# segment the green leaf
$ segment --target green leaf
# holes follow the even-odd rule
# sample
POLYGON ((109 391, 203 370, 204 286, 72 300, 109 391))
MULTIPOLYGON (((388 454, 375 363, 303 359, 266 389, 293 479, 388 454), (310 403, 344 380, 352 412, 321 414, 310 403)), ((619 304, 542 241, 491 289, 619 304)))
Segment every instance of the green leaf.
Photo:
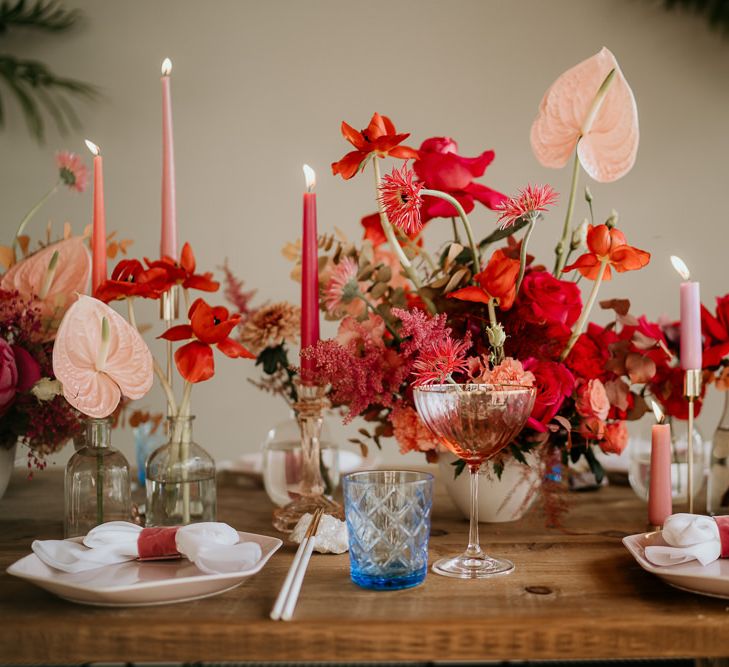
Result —
POLYGON ((520 463, 528 466, 528 463, 520 447, 514 444, 510 444, 510 450, 513 457, 520 463))
POLYGON ((602 466, 595 456, 593 449, 589 446, 585 451, 584 456, 587 461, 591 471, 595 477, 597 484, 601 484, 605 474, 602 466))
POLYGON ((479 249, 482 250, 489 245, 497 242, 510 236, 524 228, 529 224, 529 220, 526 218, 521 218, 512 225, 504 229, 500 228, 497 229, 479 243, 479 249))
POLYGON ((499 461, 494 462, 493 467, 496 475, 499 480, 501 479, 504 469, 504 464, 503 460, 499 460, 499 461))
POLYGON ((454 468, 454 480, 461 474, 462 474, 466 467, 466 463, 463 459, 459 459, 451 463, 454 468))
POLYGON ((6 32, 10 27, 19 26, 27 28, 32 28, 48 32, 63 32, 74 26, 82 16, 81 11, 77 9, 68 10, 64 8, 62 4, 56 0, 38 0, 34 3, 26 2, 26 0, 17 0, 14 5, 10 0, 0 3, 0 34, 6 32))

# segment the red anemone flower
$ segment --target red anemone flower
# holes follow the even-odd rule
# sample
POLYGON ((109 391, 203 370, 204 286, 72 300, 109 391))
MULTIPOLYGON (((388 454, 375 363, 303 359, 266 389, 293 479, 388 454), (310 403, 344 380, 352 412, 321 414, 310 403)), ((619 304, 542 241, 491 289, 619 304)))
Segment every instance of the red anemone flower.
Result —
POLYGON ((623 272, 641 269, 650 262, 650 253, 628 245, 624 234, 619 230, 604 224, 596 226, 590 225, 587 234, 587 245, 589 252, 582 255, 572 264, 564 268, 562 272, 567 272, 576 268, 586 279, 595 280, 599 277, 603 261, 606 261, 603 280, 611 280, 611 267, 619 272, 623 272))
POLYGON ((196 274, 196 260, 190 244, 186 242, 182 249, 179 264, 172 257, 164 256, 159 260, 151 261, 145 258, 145 261, 150 268, 161 268, 168 272, 172 284, 179 284, 186 289, 194 289, 209 292, 216 292, 220 286, 219 282, 213 280, 213 275, 210 271, 202 274, 196 274))
POLYGON ((212 346, 216 345, 218 349, 230 358, 255 358, 255 356, 239 343, 228 336, 241 320, 239 315, 230 315, 228 310, 223 306, 212 307, 199 297, 192 305, 188 314, 190 324, 171 327, 159 337, 171 341, 192 340, 177 350, 174 356, 177 368, 183 378, 188 382, 195 383, 209 380, 214 374, 214 360, 212 346))
POLYGON ((701 306, 702 318, 702 329, 704 333, 704 341, 703 364, 705 368, 712 368, 720 365, 721 361, 729 354, 729 294, 722 297, 717 298, 716 317, 705 306, 701 306))
POLYGON ((116 300, 127 298, 138 297, 150 299, 158 299, 171 286, 172 282, 167 271, 159 267, 144 269, 143 265, 137 259, 126 259, 120 261, 114 269, 110 279, 105 280, 98 288, 95 297, 106 303, 116 300))
POLYGON ((415 149, 400 145, 410 134, 406 133, 397 134, 394 125, 388 117, 375 113, 372 117, 367 128, 359 132, 346 123, 342 122, 341 131, 345 139, 353 145, 355 150, 348 153, 339 161, 332 164, 332 171, 334 175, 340 174, 344 180, 352 179, 364 161, 372 154, 383 158, 389 156, 403 159, 418 158, 418 153, 415 149))
POLYGON ((477 285, 469 286, 450 293, 448 297, 465 301, 478 302, 487 304, 492 298, 497 299, 502 310, 509 310, 513 304, 516 294, 516 283, 520 266, 520 262, 507 256, 503 250, 499 249, 494 252, 485 269, 473 277, 477 285))

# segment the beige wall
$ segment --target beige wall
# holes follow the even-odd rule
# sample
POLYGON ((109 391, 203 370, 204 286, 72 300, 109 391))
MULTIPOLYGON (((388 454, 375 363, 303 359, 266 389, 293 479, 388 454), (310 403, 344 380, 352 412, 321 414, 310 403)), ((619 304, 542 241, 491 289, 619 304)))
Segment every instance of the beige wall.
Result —
MULTIPOLYGON (((85 11, 87 24, 74 35, 3 39, 2 49, 49 62, 56 70, 102 85, 105 100, 83 111, 84 132, 64 139, 52 134, 42 149, 29 140, 14 109, 0 140, 1 229, 6 239, 25 210, 53 178, 51 152, 59 147, 82 151, 84 136, 102 145, 105 161, 108 226, 135 239, 134 253, 155 254, 158 242, 160 161, 159 65, 166 55, 174 60, 173 86, 180 236, 193 242, 201 267, 213 267, 227 256, 237 272, 266 300, 298 297, 279 247, 299 234, 303 161, 317 168, 321 229, 337 226, 356 236, 359 216, 373 210, 370 178, 345 183, 330 176, 327 166, 348 148, 337 131, 342 118, 360 128, 375 110, 388 114, 418 142, 430 135, 450 134, 468 155, 493 147, 497 156, 485 182, 508 193, 528 182, 548 182, 565 192, 569 174, 541 169, 529 151, 529 128, 542 93, 560 72, 607 45, 617 56, 638 100, 642 134, 637 166, 620 183, 591 186, 601 216, 616 207, 630 242, 653 252, 653 264, 641 273, 622 276, 605 290, 605 295, 630 295, 638 311, 677 316, 677 279, 667 261, 668 254, 680 253, 702 281, 705 302, 729 291, 726 264, 726 217, 729 88, 726 83, 729 48, 698 19, 663 12, 657 2, 630 0, 384 1, 234 2, 67 0, 85 11)), ((221 360, 216 380, 196 388, 197 439, 219 459, 256 448, 269 426, 285 413, 282 404, 247 385, 250 363, 221 360)), ((90 197, 62 194, 43 212, 59 221, 71 219, 78 231, 90 221, 90 197)), ((563 213, 563 207, 535 233, 535 246, 548 263, 563 213)), ((703 422, 705 433, 714 429, 719 397, 713 396, 703 422)), ((482 232, 491 228, 495 217, 479 210, 473 221, 482 232)), ((145 403, 162 405, 158 392, 145 403)), ((443 231, 430 230, 433 241, 443 237, 443 231)), ((128 435, 118 438, 129 453, 128 435)))

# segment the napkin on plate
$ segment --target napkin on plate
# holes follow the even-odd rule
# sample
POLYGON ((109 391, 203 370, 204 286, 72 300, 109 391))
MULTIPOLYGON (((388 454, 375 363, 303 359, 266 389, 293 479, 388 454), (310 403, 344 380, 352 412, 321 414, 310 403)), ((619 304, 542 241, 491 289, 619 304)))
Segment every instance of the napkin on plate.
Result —
POLYGON ((206 574, 216 574, 242 572, 254 567, 263 555, 259 544, 252 542, 241 542, 237 531, 226 523, 206 522, 171 528, 143 528, 131 523, 120 521, 111 521, 93 528, 83 539, 82 543, 65 540, 35 540, 32 544, 32 550, 46 565, 65 572, 75 573, 136 559, 167 557, 179 554, 185 556, 206 574))
POLYGON ((653 565, 664 566, 675 565, 695 560, 705 566, 721 557, 729 557, 729 517, 713 517, 684 513, 677 513, 666 518, 661 535, 668 546, 645 546, 645 556, 653 565))

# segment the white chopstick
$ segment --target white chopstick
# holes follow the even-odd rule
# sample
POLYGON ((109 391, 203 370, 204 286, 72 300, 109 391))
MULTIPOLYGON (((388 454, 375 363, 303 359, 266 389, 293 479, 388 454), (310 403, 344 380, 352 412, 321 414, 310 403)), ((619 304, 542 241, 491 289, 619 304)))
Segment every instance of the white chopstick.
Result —
POLYGON ((274 620, 290 620, 296 605, 304 577, 315 543, 319 522, 323 513, 323 509, 318 509, 312 517, 304 538, 300 544, 270 616, 274 620))

